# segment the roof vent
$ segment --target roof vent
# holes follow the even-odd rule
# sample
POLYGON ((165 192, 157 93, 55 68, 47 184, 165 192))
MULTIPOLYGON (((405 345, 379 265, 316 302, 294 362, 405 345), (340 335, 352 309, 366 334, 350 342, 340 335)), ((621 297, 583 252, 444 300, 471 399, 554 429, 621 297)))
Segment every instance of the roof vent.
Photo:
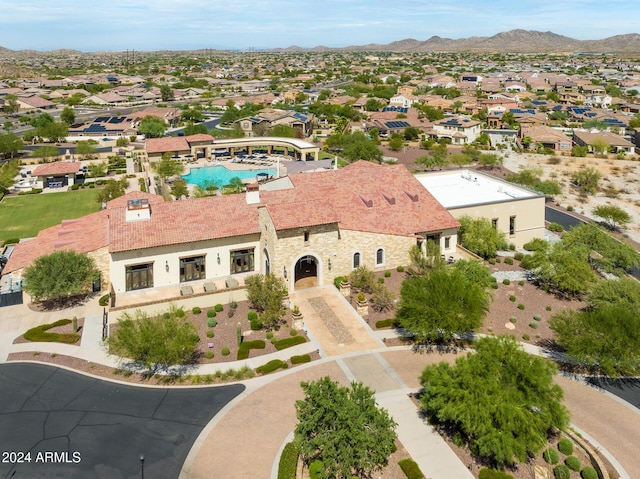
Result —
POLYGON ((381 191, 382 196, 384 197, 387 202, 391 205, 395 205, 395 203, 396 201, 394 196, 384 191, 381 191))
POLYGON ((406 190, 404 190, 405 194, 409 197, 412 202, 418 202, 418 195, 417 193, 406 190))
POLYGON ((372 208, 373 206, 373 200, 367 197, 362 194, 358 194, 360 198, 367 208, 372 208))

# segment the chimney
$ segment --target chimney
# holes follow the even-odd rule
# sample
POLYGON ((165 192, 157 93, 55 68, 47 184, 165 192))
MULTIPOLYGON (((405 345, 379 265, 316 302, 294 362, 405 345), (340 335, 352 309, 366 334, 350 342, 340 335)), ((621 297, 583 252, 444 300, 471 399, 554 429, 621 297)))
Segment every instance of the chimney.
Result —
POLYGON ((255 183, 251 183, 246 185, 246 201, 248 205, 255 204, 259 204, 260 200, 259 185, 255 183))

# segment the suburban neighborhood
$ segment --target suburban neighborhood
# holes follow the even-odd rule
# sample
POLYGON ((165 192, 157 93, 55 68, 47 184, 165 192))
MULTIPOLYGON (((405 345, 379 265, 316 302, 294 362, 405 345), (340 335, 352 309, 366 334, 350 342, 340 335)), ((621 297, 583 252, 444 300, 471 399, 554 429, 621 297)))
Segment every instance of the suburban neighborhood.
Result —
POLYGON ((583 43, 584 51, 560 49, 552 33, 508 31, 512 45, 530 44, 530 51, 487 41, 419 45, 416 40, 367 47, 228 51, 45 52, 0 48, 0 372, 6 404, 0 407, 3 477, 193 478, 226 477, 304 478, 627 479, 638 477, 640 338, 640 60, 635 53, 583 43))

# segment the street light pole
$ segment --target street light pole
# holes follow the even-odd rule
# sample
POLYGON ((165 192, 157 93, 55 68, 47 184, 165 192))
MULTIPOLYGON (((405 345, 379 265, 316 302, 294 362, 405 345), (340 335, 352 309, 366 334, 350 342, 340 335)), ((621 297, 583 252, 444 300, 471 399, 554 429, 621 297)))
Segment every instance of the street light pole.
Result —
POLYGON ((141 479, 144 479, 144 461, 145 459, 143 454, 140 454, 139 458, 141 465, 141 479))

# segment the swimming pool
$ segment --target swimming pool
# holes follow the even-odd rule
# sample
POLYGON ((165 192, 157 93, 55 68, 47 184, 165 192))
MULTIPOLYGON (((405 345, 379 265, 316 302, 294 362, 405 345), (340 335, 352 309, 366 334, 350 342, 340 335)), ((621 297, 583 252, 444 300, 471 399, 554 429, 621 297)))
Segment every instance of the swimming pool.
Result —
POLYGON ((183 176, 186 182, 204 188, 209 185, 214 184, 220 188, 230 183, 230 180, 235 177, 242 179, 254 179, 258 173, 263 173, 272 176, 276 174, 276 169, 270 169, 234 170, 230 170, 221 165, 209 166, 199 168, 192 168, 189 174, 183 176))

